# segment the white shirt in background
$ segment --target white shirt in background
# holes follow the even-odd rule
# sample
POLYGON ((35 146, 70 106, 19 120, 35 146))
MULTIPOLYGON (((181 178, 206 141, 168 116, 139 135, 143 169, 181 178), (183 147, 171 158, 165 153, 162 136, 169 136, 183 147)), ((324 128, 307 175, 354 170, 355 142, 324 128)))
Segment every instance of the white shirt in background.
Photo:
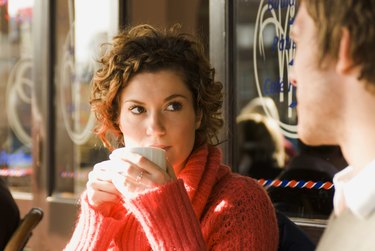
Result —
POLYGON ((353 214, 363 219, 367 217, 371 212, 375 211, 375 160, 370 162, 366 167, 359 172, 354 169, 351 165, 336 174, 333 179, 333 182, 335 186, 334 205, 334 211, 336 215, 340 215, 345 208, 347 208, 351 210, 353 214))

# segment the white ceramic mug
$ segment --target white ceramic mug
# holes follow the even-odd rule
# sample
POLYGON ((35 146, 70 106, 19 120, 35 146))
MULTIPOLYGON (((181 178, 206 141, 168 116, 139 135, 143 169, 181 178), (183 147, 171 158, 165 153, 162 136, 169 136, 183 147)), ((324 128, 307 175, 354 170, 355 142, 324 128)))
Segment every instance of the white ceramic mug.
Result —
POLYGON ((116 155, 121 154, 122 151, 126 151, 139 154, 143 156, 153 162, 164 170, 166 170, 167 166, 166 165, 166 152, 164 149, 153 147, 124 147, 122 148, 116 149, 112 154, 116 155))

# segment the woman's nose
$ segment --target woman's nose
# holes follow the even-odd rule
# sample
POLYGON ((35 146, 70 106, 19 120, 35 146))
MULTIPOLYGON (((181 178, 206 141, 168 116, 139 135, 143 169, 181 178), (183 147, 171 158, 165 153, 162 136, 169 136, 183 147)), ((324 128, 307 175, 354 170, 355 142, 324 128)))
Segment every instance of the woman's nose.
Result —
POLYGON ((147 122, 147 135, 161 135, 165 134, 165 122, 162 114, 161 114, 157 112, 150 114, 150 115, 147 122))

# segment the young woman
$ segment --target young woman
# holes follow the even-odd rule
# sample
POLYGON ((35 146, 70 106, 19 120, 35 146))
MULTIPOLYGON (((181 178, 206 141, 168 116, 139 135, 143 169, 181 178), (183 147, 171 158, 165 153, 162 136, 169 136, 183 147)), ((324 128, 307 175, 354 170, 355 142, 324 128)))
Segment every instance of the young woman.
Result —
POLYGON ((178 33, 178 27, 163 31, 147 25, 140 25, 125 31, 115 37, 109 51, 101 60, 102 66, 94 76, 91 104, 98 120, 96 132, 110 150, 125 146, 152 146, 162 148, 166 151, 168 166, 166 172, 144 157, 133 153, 111 156, 110 160, 96 164, 89 176, 87 187, 81 198, 81 211, 76 228, 66 250, 253 250, 277 250, 278 232, 274 209, 265 191, 252 179, 234 174, 229 168, 221 163, 221 152, 215 145, 218 141, 217 134, 223 123, 221 116, 222 100, 222 83, 214 81, 214 72, 204 54, 202 45, 190 35, 178 33))

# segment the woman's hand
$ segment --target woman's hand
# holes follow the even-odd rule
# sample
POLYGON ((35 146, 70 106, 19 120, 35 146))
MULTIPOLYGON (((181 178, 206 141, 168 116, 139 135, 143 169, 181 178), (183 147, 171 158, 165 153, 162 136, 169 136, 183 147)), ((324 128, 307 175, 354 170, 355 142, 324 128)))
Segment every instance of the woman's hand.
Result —
POLYGON ((107 160, 96 164, 93 169, 88 175, 87 190, 88 200, 90 204, 95 207, 98 207, 104 203, 109 202, 117 203, 121 200, 121 195, 112 182, 113 176, 117 175, 114 171, 116 166, 111 160, 107 160))
POLYGON ((122 148, 114 150, 110 157, 110 161, 116 164, 116 171, 118 175, 112 175, 112 182, 121 194, 126 198, 132 198, 137 196, 138 194, 176 179, 176 177, 172 167, 167 164, 167 171, 164 170, 151 161, 139 154, 130 152, 124 152, 122 148))

